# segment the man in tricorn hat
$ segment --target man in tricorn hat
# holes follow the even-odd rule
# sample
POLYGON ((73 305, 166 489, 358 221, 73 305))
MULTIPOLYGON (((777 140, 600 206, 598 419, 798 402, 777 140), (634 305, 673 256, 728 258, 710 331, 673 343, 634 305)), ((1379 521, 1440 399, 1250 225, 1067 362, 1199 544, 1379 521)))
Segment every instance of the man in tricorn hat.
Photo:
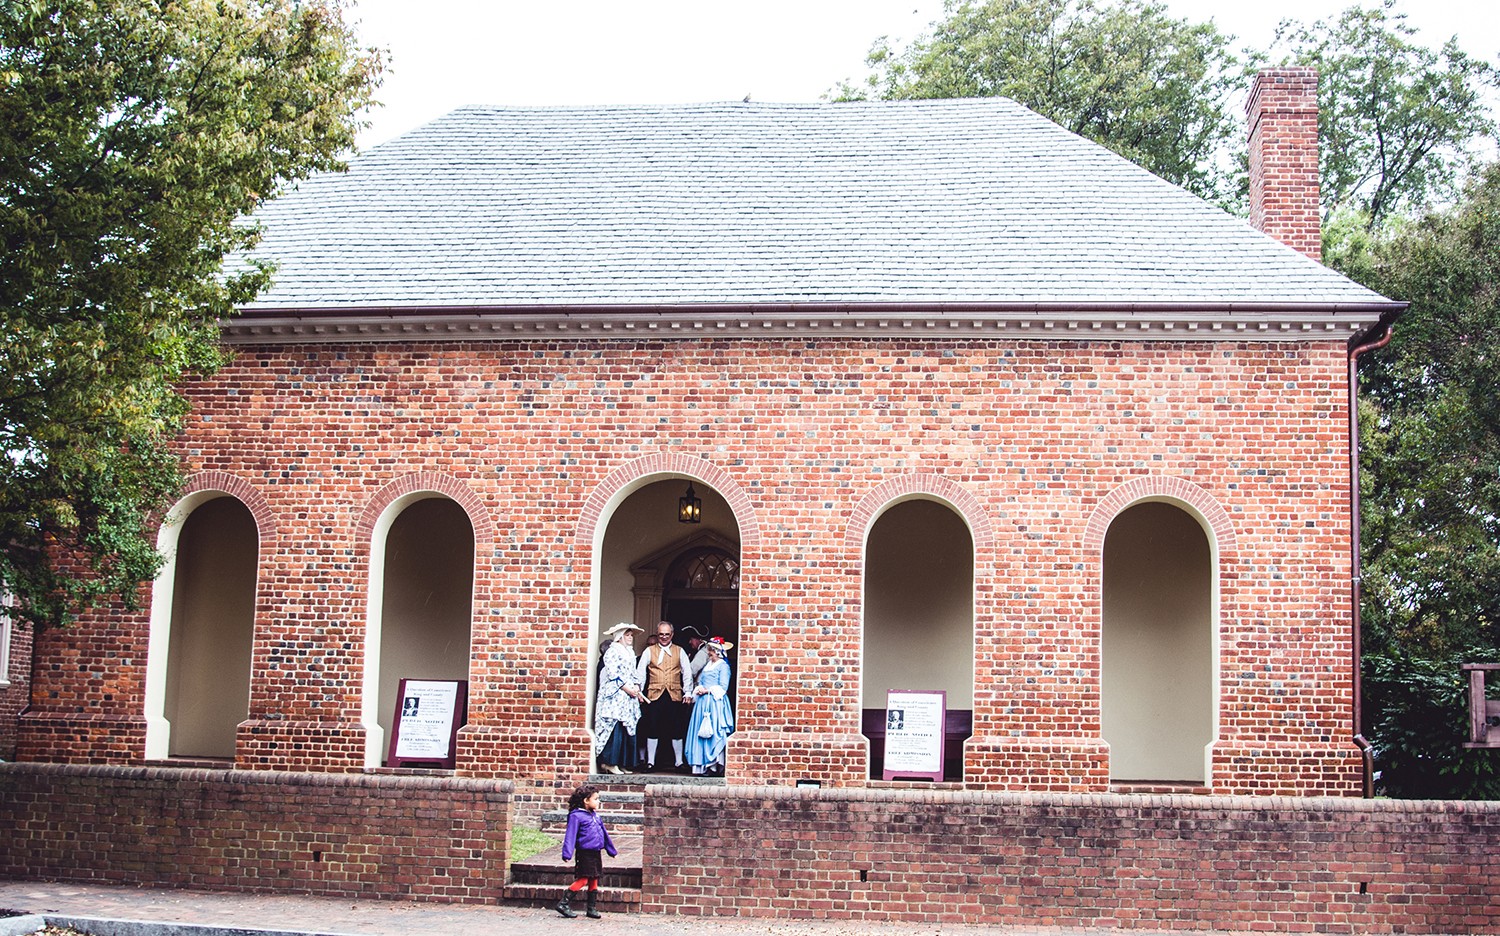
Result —
POLYGON ((691 672, 695 684, 704 667, 708 661, 707 634, 695 626, 691 625, 685 625, 678 631, 686 641, 691 663, 691 672))

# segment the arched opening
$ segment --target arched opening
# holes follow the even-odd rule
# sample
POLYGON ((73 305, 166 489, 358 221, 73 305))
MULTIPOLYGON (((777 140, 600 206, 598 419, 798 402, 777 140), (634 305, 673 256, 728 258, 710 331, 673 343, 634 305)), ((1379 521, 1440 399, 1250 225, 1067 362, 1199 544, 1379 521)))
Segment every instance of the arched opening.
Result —
POLYGON ((887 693, 892 690, 939 691, 946 693, 947 717, 943 780, 962 780, 962 742, 972 729, 974 649, 974 538, 963 518, 944 503, 923 498, 895 503, 874 522, 867 539, 865 561, 862 707, 864 734, 870 741, 870 777, 883 776, 887 693))
POLYGON ((165 622, 154 610, 150 657, 159 666, 148 668, 148 757, 234 758, 238 724, 248 719, 258 554, 258 530, 249 508, 232 496, 210 494, 179 505, 181 524, 166 523, 161 541, 170 557, 157 591, 158 601, 170 594, 165 622))
POLYGON ((382 763, 386 754, 385 740, 390 738, 400 682, 406 680, 468 681, 471 651, 475 540, 472 523, 461 505, 446 497, 428 493, 410 495, 394 503, 377 526, 372 551, 372 604, 367 632, 365 723, 371 737, 367 741, 367 766, 382 763))
MULTIPOLYGON (((596 575, 595 659, 591 663, 589 730, 596 731, 595 709, 599 702, 597 679, 604 631, 623 620, 643 629, 634 635, 634 651, 638 654, 645 650, 659 620, 669 620, 677 629, 675 643, 686 648, 690 644, 682 629, 690 625, 702 633, 739 643, 739 526, 724 497, 701 479, 691 480, 702 502, 701 523, 683 524, 677 518, 678 500, 689 480, 676 475, 646 479, 626 491, 609 517, 600 544, 596 575)), ((729 656, 731 687, 738 677, 739 653, 732 651, 729 656)), ((641 762, 647 760, 644 728, 635 735, 641 762)))
POLYGON ((1101 729, 1110 749, 1111 779, 1119 781, 1204 782, 1207 775, 1207 750, 1214 733, 1214 629, 1212 551, 1206 532, 1195 517, 1171 503, 1143 502, 1125 510, 1110 524, 1103 547, 1101 729))

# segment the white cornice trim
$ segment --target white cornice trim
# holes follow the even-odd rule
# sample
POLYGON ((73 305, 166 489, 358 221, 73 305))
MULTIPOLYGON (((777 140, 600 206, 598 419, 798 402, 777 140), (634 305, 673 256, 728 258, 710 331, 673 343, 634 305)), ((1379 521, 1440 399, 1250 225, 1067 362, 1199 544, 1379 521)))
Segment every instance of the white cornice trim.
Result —
POLYGON ((1398 312, 1405 304, 1389 303, 1303 306, 1260 304, 1185 305, 1109 304, 1057 306, 988 304, 927 306, 864 304, 788 304, 656 307, 529 307, 366 309, 253 309, 221 323, 226 342, 234 344, 319 343, 543 339, 610 340, 847 336, 878 337, 1030 338, 1088 340, 1202 340, 1347 341, 1373 326, 1383 315, 1398 312))

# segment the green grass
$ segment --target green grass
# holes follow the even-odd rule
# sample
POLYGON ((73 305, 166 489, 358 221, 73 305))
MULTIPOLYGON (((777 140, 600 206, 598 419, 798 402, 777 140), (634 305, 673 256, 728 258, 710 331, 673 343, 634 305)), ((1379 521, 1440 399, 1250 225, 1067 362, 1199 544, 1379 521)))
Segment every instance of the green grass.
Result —
POLYGON ((557 837, 545 834, 538 830, 524 827, 512 826, 510 847, 511 853, 510 861, 513 863, 525 860, 560 842, 557 837))

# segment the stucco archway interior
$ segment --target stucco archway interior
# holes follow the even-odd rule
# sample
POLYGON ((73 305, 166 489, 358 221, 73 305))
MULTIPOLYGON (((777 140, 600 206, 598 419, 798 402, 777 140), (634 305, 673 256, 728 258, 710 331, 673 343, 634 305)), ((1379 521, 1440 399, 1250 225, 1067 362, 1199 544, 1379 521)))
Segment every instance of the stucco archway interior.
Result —
POLYGON ((1125 781, 1205 781, 1207 747, 1212 740, 1214 705, 1213 617, 1211 551, 1206 534, 1196 518, 1170 503, 1147 502, 1128 508, 1113 521, 1106 536, 1103 553, 1101 726, 1103 738, 1109 745, 1111 779, 1125 781))
POLYGON ((168 756, 227 758, 234 757, 237 726, 248 717, 259 534, 253 517, 244 504, 232 497, 214 497, 193 509, 184 521, 177 540, 163 712, 169 727, 167 750, 168 756))
MULTIPOLYGON (((602 543, 597 575, 598 612, 594 625, 595 665, 604 645, 603 631, 621 621, 635 624, 643 630, 633 634, 636 654, 644 650, 657 622, 666 618, 679 627, 692 623, 705 632, 739 644, 738 566, 740 545, 738 523, 724 497, 702 480, 691 480, 702 503, 701 523, 687 525, 677 520, 678 498, 682 496, 690 480, 675 477, 646 483, 626 497, 611 514, 602 543)), ((596 665, 590 667, 590 728, 597 675, 596 665)), ((731 652, 729 661, 734 679, 738 682, 738 653, 731 652)), ((680 632, 677 643, 687 645, 680 632)))
MULTIPOLYGON (((636 653, 644 649, 653 625, 665 615, 674 591, 667 580, 668 571, 690 551, 717 550, 739 560, 739 532, 737 522, 723 496, 700 480, 692 483, 703 504, 701 523, 684 524, 677 521, 677 504, 689 481, 677 478, 648 483, 625 498, 609 518, 598 566, 599 613, 595 625, 595 647, 603 641, 603 631, 621 621, 634 623, 646 632, 634 634, 636 653)), ((738 634, 738 596, 721 595, 723 605, 707 610, 714 633, 734 642, 738 634)))
POLYGON ((962 517, 943 503, 922 499, 894 504, 875 521, 866 544, 862 692, 863 726, 871 741, 870 776, 882 776, 886 694, 890 690, 944 691, 950 716, 944 779, 962 780, 961 742, 972 723, 974 654, 973 537, 962 517))
POLYGON ((390 736, 399 685, 402 679, 468 680, 471 646, 475 543, 472 524, 461 506, 448 498, 435 496, 414 501, 395 518, 386 537, 380 614, 379 681, 377 720, 387 740, 390 736))

